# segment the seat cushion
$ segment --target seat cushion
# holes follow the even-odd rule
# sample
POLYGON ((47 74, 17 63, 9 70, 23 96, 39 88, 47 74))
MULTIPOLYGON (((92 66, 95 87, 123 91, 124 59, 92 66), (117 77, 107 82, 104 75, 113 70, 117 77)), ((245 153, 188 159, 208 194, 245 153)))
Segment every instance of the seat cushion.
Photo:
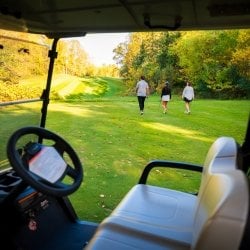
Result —
POLYGON ((249 208, 249 187, 248 180, 244 173, 238 169, 237 160, 237 144, 233 138, 222 137, 215 141, 211 147, 208 154, 204 165, 201 184, 198 196, 193 195, 178 191, 142 184, 135 185, 108 218, 101 223, 96 233, 87 248, 90 249, 158 249, 197 249, 195 250, 225 249, 232 250, 239 249, 246 225, 249 208))
POLYGON ((150 248, 151 244, 153 244, 155 249, 161 249, 162 246, 166 250, 166 245, 172 249, 189 249, 191 243, 195 208, 197 196, 179 191, 147 185, 139 184, 134 186, 108 218, 103 221, 99 227, 96 235, 90 243, 91 249, 93 249, 96 244, 108 244, 112 242, 112 246, 119 243, 120 244, 127 247, 131 242, 135 242, 134 246, 138 246, 139 242, 145 247, 150 248), (151 243, 145 241, 145 238, 149 240, 151 243))
POLYGON ((196 211, 193 230, 193 236, 192 249, 202 250, 217 249, 223 249, 232 250, 239 249, 247 221, 249 208, 249 183, 244 173, 240 170, 236 170, 229 172, 212 174, 204 189, 203 195, 199 198, 196 211))

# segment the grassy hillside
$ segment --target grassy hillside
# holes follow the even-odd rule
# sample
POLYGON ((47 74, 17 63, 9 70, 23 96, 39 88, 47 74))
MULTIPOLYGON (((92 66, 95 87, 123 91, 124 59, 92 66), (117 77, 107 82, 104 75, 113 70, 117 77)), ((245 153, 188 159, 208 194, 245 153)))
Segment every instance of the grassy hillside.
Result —
MULTIPOLYGON (((80 101, 86 99, 90 100, 94 98, 99 98, 119 96, 122 95, 122 91, 124 87, 121 80, 116 78, 108 77, 79 77, 63 74, 53 76, 51 88, 51 92, 50 99, 58 99, 70 101, 80 101)), ((19 99, 39 98, 42 92, 46 85, 46 76, 38 76, 20 81, 19 84, 10 84, 0 83, 0 101, 11 101, 19 99)))
POLYGON ((86 99, 90 100, 94 98, 107 97, 111 97, 121 95, 122 90, 124 87, 121 80, 116 78, 108 77, 85 77, 81 78, 68 75, 56 75, 53 79, 51 88, 52 92, 57 94, 61 98, 68 100, 76 100, 74 101, 86 99))

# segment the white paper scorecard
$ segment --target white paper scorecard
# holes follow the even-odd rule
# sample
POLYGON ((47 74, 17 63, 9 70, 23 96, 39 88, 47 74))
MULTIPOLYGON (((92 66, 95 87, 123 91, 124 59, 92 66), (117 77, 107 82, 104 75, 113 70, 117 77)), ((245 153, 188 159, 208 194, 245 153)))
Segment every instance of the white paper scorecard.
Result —
POLYGON ((29 162, 29 167, 30 171, 43 178, 52 183, 55 183, 63 174, 65 170, 67 165, 63 158, 61 156, 56 150, 54 147, 43 147, 29 162))

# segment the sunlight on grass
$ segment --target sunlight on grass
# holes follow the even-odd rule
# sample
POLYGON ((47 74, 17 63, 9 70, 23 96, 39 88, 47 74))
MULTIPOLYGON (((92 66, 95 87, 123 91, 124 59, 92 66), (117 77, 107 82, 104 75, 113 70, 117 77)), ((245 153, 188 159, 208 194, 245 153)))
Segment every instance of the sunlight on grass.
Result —
POLYGON ((96 91, 93 87, 85 86, 84 91, 85 94, 96 94, 96 91))
POLYGON ((188 129, 188 130, 176 127, 176 126, 169 125, 158 123, 146 123, 142 122, 141 124, 142 126, 150 128, 161 131, 162 132, 178 134, 182 136, 184 136, 188 138, 196 139, 201 141, 212 142, 213 140, 203 136, 199 135, 199 132, 188 129))
MULTIPOLYGON (((61 103, 51 103, 49 107, 49 110, 52 111, 56 111, 63 112, 68 114, 77 116, 82 117, 89 117, 94 116, 98 114, 103 114, 103 112, 98 111, 94 111, 82 106, 83 105, 76 106, 75 104, 72 108, 72 105, 69 105, 69 106, 65 104, 62 105, 61 103)), ((98 105, 92 105, 92 109, 94 106, 97 108, 102 108, 102 105, 98 105)))
POLYGON ((49 110, 52 111, 59 111, 73 115, 79 116, 82 117, 88 117, 92 116, 94 112, 88 109, 84 108, 81 106, 74 106, 72 109, 72 106, 63 105, 59 103, 52 103, 54 104, 50 104, 49 110))
POLYGON ((75 81, 70 82, 70 84, 69 84, 62 89, 58 91, 59 96, 64 97, 70 94, 81 82, 79 80, 75 80, 75 81))

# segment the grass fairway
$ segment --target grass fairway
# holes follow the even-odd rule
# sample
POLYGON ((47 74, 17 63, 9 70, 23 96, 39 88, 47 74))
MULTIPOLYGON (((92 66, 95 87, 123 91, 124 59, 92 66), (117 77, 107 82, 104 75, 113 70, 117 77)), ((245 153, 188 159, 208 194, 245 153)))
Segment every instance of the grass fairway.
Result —
MULTIPOLYGON (((79 190, 70 196, 72 202, 80 219, 99 222, 109 215, 132 186, 137 183, 144 167, 151 160, 158 159, 193 163, 202 165, 208 150, 215 139, 221 136, 227 136, 234 137, 239 144, 243 142, 250 109, 250 100, 238 101, 229 100, 225 101, 213 100, 195 100, 191 105, 192 115, 184 115, 184 104, 180 97, 174 96, 169 104, 169 110, 167 114, 163 115, 159 96, 150 96, 145 102, 145 112, 143 116, 139 115, 139 110, 136 96, 123 96, 123 89, 122 80, 104 77, 92 78, 82 78, 58 76, 55 80, 52 87, 55 94, 62 93, 67 101, 51 101, 48 110, 48 116, 46 128, 57 133, 66 139, 73 147, 82 160, 84 168, 84 180, 79 190)), ((38 120, 41 111, 39 103, 29 103, 29 104, 1 107, 0 119, 2 127, 2 143, 0 149, 1 155, 5 154, 8 135, 21 126, 28 126, 38 120)), ((199 173, 190 173, 186 171, 162 169, 158 168, 150 176, 149 183, 190 192, 196 192, 199 186, 200 178, 199 173)), ((0 166, 5 166, 6 160, 0 166)), ((24 83, 29 85, 29 80, 24 83)))
MULTIPOLYGON (((85 175, 83 184, 77 192, 70 197, 80 218, 99 222, 110 213, 129 189, 137 183, 142 170, 147 162, 154 159, 163 159, 203 164, 205 156, 210 146, 215 139, 221 136, 232 136, 241 144, 244 138, 249 111, 250 101, 195 100, 192 104, 192 115, 184 115, 184 103, 175 95, 169 105, 169 112, 165 116, 162 112, 158 96, 152 96, 146 100, 145 114, 140 117, 136 97, 105 96, 99 99, 97 98, 87 101, 68 103, 50 103, 47 128, 60 134, 70 142, 80 156, 84 166, 85 175)), ((149 183, 165 185, 171 188, 176 188, 187 191, 197 191, 200 179, 199 174, 172 170, 165 171, 158 169, 152 176, 149 183)))

